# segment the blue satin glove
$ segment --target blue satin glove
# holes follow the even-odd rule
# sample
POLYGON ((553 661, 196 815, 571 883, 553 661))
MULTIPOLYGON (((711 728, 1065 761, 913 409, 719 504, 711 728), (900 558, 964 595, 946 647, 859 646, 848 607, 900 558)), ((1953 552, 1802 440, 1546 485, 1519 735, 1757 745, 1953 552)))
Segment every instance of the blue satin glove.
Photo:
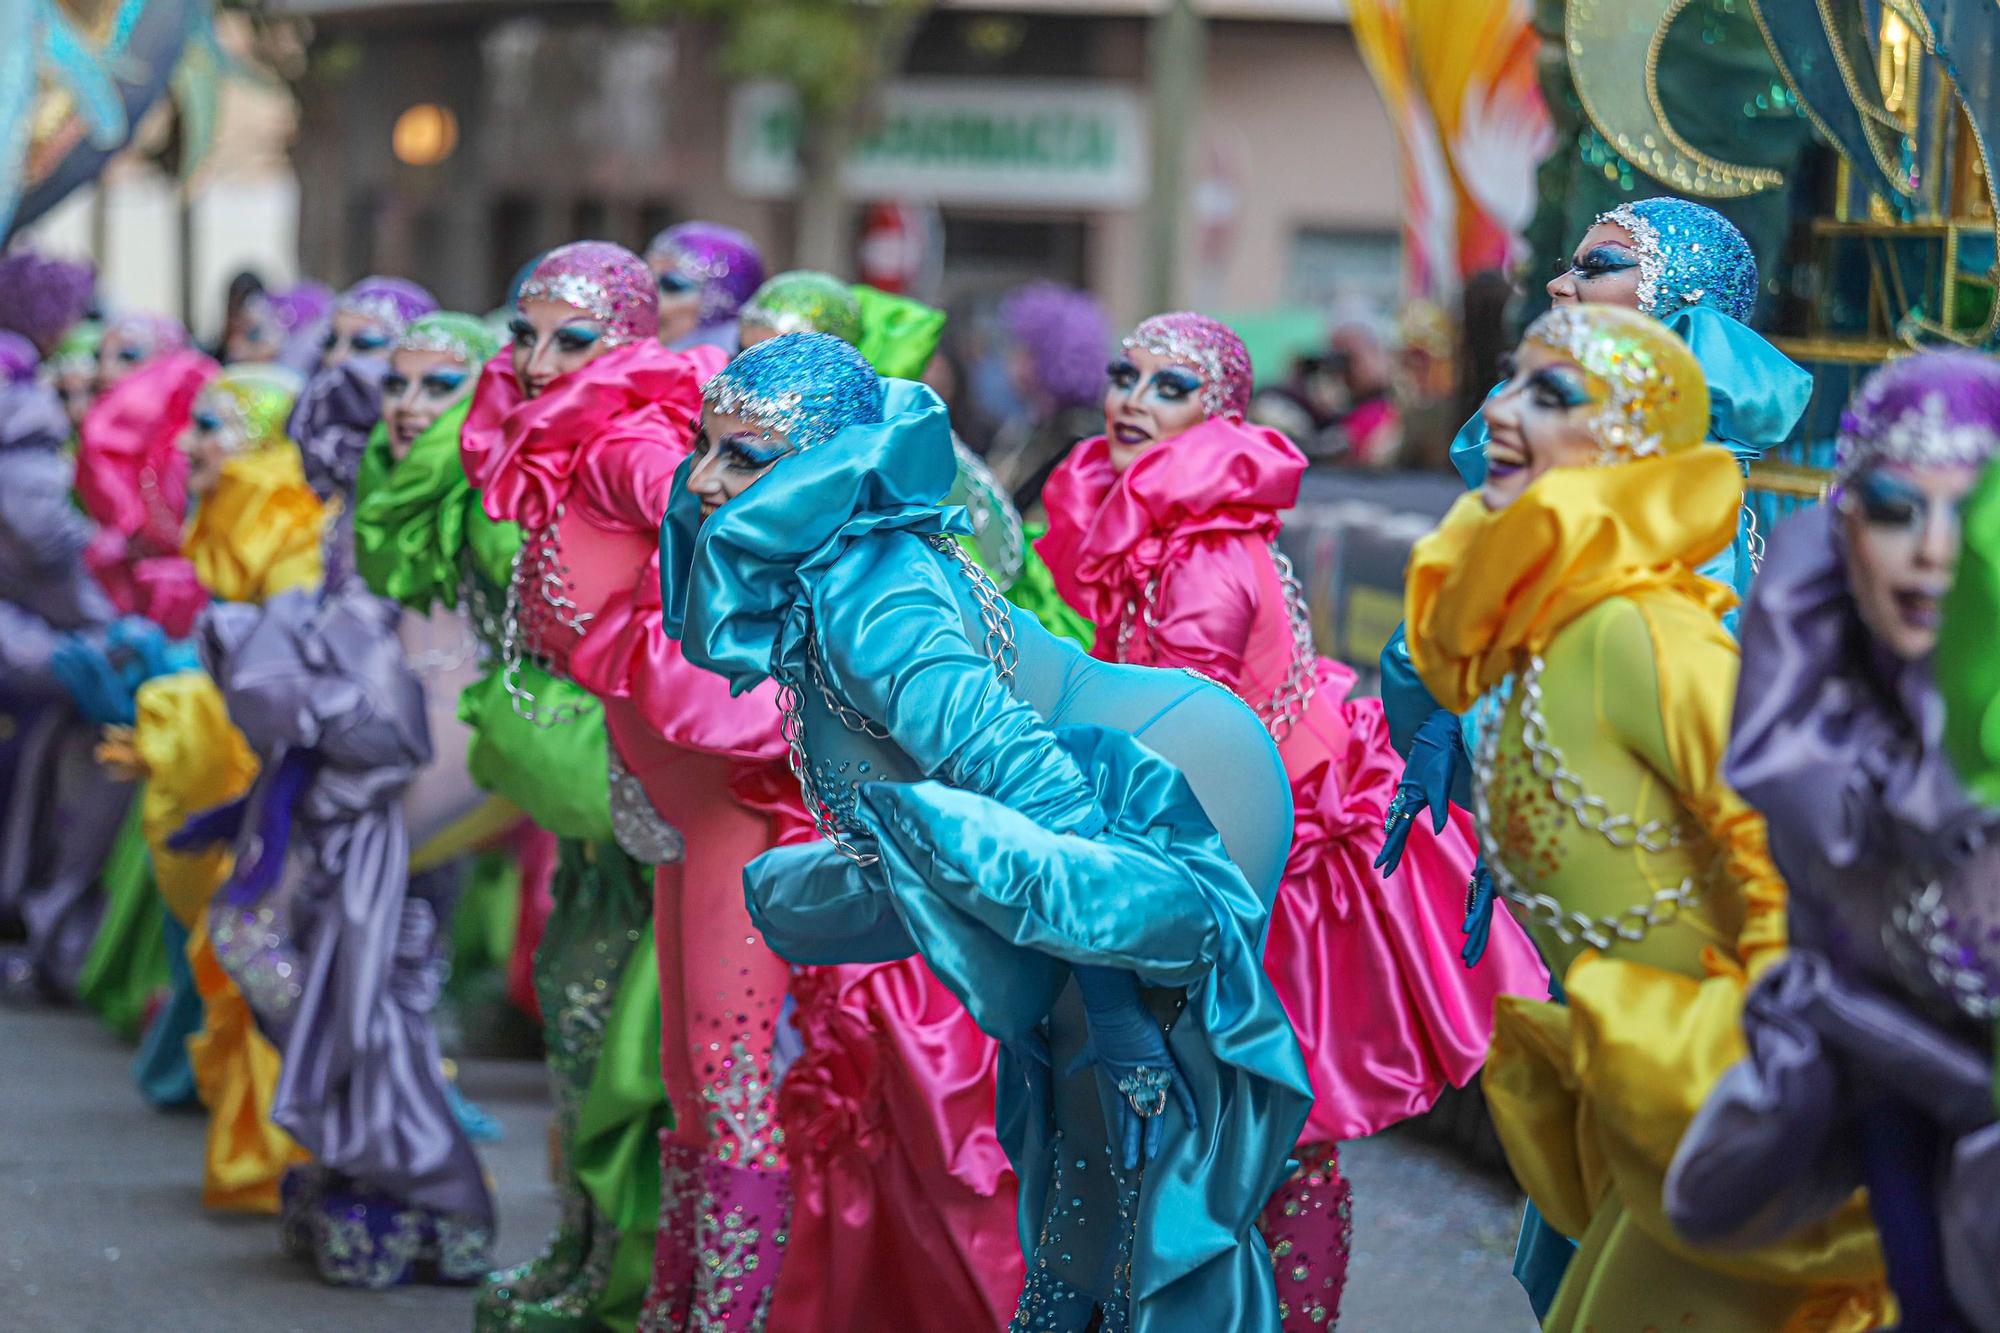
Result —
POLYGON ((133 725, 136 716, 132 691, 100 645, 84 635, 72 633, 63 635, 52 651, 49 664, 51 673, 71 698, 80 714, 94 725, 133 725))
POLYGON ((146 680, 192 668, 197 663, 192 644, 171 642, 157 624, 138 616, 127 616, 113 623, 105 633, 111 647, 120 651, 124 675, 134 690, 146 680))
POLYGON ((1461 929, 1466 939, 1460 954, 1463 965, 1469 969, 1475 967, 1482 958, 1488 944, 1496 897, 1496 888, 1491 873, 1484 863, 1483 854, 1475 865, 1468 891, 1467 914, 1461 929))
POLYGON ((1417 811, 1430 808, 1434 833, 1442 830, 1449 817, 1450 793, 1467 760, 1459 717, 1445 708, 1437 708, 1424 721, 1413 738, 1404 773, 1386 812, 1383 846, 1372 864, 1388 876, 1399 867, 1417 811))
POLYGON ((1199 1123, 1196 1105, 1161 1028, 1142 1003, 1137 978, 1131 973, 1109 968, 1078 966, 1074 970, 1082 997, 1089 1033, 1088 1044, 1065 1073, 1069 1077, 1094 1064, 1112 1081, 1118 1094, 1110 1138, 1121 1146, 1123 1166, 1129 1171, 1152 1159, 1160 1150, 1163 1135, 1162 1118, 1170 1096, 1179 1103, 1193 1130, 1199 1123))

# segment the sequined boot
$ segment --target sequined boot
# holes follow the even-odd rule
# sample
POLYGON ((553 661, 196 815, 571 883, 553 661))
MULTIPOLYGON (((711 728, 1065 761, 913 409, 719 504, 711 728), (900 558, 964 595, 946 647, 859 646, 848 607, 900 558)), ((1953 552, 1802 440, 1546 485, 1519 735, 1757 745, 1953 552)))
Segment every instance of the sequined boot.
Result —
POLYGON ((1261 1229, 1270 1248, 1276 1272, 1281 1316, 1286 1333, 1321 1333, 1336 1326, 1348 1265, 1352 1231, 1352 1194, 1350 1184, 1340 1172, 1337 1143, 1300 1145, 1301 1166, 1276 1192, 1262 1214, 1261 1229))
POLYGON ((694 1215, 696 1261, 689 1313, 691 1328, 731 1333, 763 1333, 786 1242, 792 1199, 789 1170, 745 1168, 704 1155, 699 1165, 700 1195, 694 1215))
POLYGON ((560 1183, 560 1209, 558 1225, 542 1253, 522 1263, 487 1274, 481 1283, 475 1306, 475 1329, 482 1333, 516 1327, 508 1321, 508 1311, 518 1306, 544 1301, 560 1292, 574 1280, 589 1250, 589 1202, 576 1177, 566 1171, 560 1183))
POLYGON ((535 1301, 519 1301, 505 1308, 497 1320, 475 1316, 476 1333, 491 1330, 517 1330, 523 1333, 579 1333, 604 1327, 598 1314, 616 1259, 621 1234, 611 1220, 594 1206, 587 1204, 586 1234, 589 1239, 582 1258, 567 1285, 551 1295, 535 1301))
POLYGON ((699 1165, 703 1156, 702 1150, 674 1141, 671 1129, 661 1132, 661 1193, 653 1272, 635 1333, 678 1333, 686 1327, 693 1288, 696 1251, 695 1211, 700 1199, 699 1165))
POLYGON ((316 1214, 324 1189, 325 1169, 309 1163, 289 1168, 281 1178, 279 1216, 280 1242, 283 1252, 294 1258, 308 1260, 313 1258, 316 1214))
POLYGON ((408 1282, 435 1242, 435 1228, 428 1212, 329 1173, 323 1194, 311 1211, 313 1222, 312 1257, 321 1279, 331 1285, 381 1290, 408 1282))

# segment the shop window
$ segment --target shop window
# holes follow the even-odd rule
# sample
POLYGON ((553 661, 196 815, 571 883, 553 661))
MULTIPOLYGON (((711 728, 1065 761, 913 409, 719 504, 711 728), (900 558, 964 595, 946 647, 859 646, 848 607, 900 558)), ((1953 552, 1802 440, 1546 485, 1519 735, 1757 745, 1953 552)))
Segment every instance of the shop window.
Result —
POLYGON ((1360 303, 1382 311, 1394 310, 1399 304, 1402 277, 1400 236, 1392 230, 1303 227, 1294 231, 1289 258, 1287 288, 1288 304, 1323 308, 1360 303))

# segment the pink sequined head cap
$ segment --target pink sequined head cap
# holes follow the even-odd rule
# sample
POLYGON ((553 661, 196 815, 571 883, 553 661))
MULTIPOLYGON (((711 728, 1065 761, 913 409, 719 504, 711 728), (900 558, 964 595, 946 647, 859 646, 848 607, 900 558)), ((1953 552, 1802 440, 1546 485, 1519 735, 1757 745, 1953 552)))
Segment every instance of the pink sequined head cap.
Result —
POLYGON ((1197 313, 1184 311, 1157 315, 1144 320, 1122 344, 1125 349, 1140 348, 1202 376, 1201 402, 1208 416, 1243 415, 1249 407, 1253 382, 1251 360, 1241 338, 1225 324, 1197 313))
POLYGON ((558 247, 543 256, 519 291, 517 305, 535 298, 568 305, 601 321, 607 329, 606 343, 614 345, 657 338, 659 326, 658 296, 651 270, 639 256, 621 246, 603 241, 578 241, 558 247))

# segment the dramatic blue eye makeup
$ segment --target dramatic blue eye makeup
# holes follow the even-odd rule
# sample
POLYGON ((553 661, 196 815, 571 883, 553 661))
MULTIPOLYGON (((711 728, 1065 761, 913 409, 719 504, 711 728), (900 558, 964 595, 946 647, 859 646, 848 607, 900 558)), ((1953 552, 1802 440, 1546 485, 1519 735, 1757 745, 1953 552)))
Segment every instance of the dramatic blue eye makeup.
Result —
POLYGON ((1591 401, 1586 385, 1577 373, 1565 367, 1545 367, 1535 372, 1529 377, 1528 386, 1538 405, 1560 410, 1564 410, 1586 404, 1591 401))
POLYGON ((788 444, 774 440, 767 440, 759 434, 751 432, 736 432, 724 438, 719 446, 725 464, 735 469, 749 471, 758 471, 770 465, 791 451, 788 444))
POLYGON ((1107 365, 1107 374, 1111 382, 1122 390, 1130 391, 1139 381, 1139 370, 1129 359, 1117 358, 1107 365))
POLYGON ((381 384, 384 396, 390 398, 399 397, 406 393, 410 385, 409 379, 400 373, 392 372, 383 377, 381 384))
POLYGON ((1630 251, 1621 246, 1610 244, 1599 244, 1575 259, 1570 268, 1578 277, 1586 280, 1605 276, 1637 267, 1639 261, 1630 251))
POLYGON ((588 325, 565 325, 555 333, 555 341, 558 347, 565 352, 578 352, 588 349, 603 337, 602 330, 588 325))
POLYGON ((658 275, 657 281, 660 292, 667 295, 681 295, 695 290, 697 285, 694 280, 674 271, 668 271, 658 275))
POLYGON ((422 383, 426 393, 433 397, 441 398, 450 396, 467 380, 467 372, 460 370, 447 370, 441 369, 431 371, 424 376, 422 383))
POLYGON ((388 344, 389 336, 379 330, 369 329, 357 332, 352 336, 351 344, 356 351, 369 351, 378 350, 388 344))
POLYGON ((1185 369, 1170 367, 1156 372, 1152 380, 1163 398, 1177 402, 1197 393, 1201 387, 1201 379, 1185 369))
POLYGON ((523 346, 532 344, 535 334, 532 324, 524 318, 517 316, 509 321, 508 330, 515 343, 523 346))
POLYGON ((1862 518, 1869 526, 1887 531, 1916 534, 1938 519, 1957 520, 1961 502, 1934 498, 1906 479, 1887 472, 1877 470, 1864 473, 1854 484, 1850 493, 1857 499, 1862 518))
POLYGON ((145 354, 145 350, 139 346, 128 345, 120 348, 117 353, 117 359, 127 363, 135 363, 141 360, 145 354))
POLYGON ((219 414, 206 410, 195 411, 192 417, 192 422, 198 431, 205 433, 214 433, 220 430, 223 423, 219 414))

